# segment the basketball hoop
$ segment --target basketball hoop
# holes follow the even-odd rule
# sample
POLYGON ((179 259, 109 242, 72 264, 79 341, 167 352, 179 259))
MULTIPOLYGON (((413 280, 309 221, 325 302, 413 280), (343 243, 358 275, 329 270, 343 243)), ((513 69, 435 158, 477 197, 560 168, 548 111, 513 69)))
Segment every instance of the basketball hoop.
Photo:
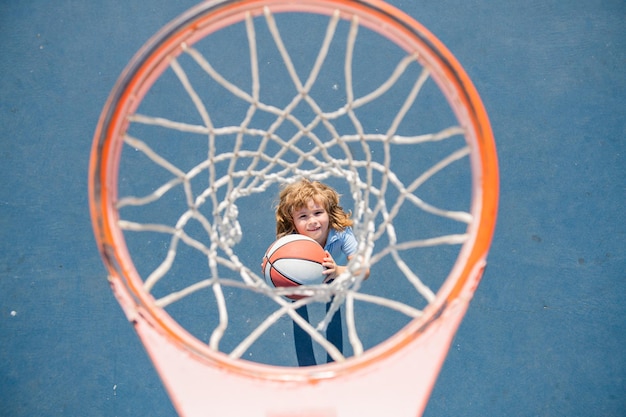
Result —
POLYGON ((96 238, 114 293, 142 340, 179 414, 185 416, 381 416, 393 408, 394 417, 421 415, 455 333, 481 278, 495 225, 498 195, 497 155, 487 114, 471 81, 455 58, 428 30, 407 15, 380 0, 243 0, 203 2, 167 25, 138 52, 118 80, 104 108, 96 130, 90 161, 90 208, 96 238), (279 289, 268 286, 259 268, 262 255, 274 236, 257 237, 251 232, 250 211, 271 223, 274 213, 260 211, 258 202, 287 182, 304 177, 331 183, 353 202, 354 231, 360 246, 346 273, 331 284, 297 289, 307 296, 293 302, 282 297, 279 289), (245 354, 284 319, 296 321, 336 362, 304 368, 256 362, 245 354), (310 324, 297 315, 295 308, 333 300, 330 314, 343 308, 350 345, 348 354, 333 348, 323 336, 326 319, 310 324), (363 332, 368 320, 359 320, 359 305, 370 305, 403 318, 386 341, 372 341, 363 332), (254 300, 254 327, 237 328, 242 300, 254 300), (366 284, 358 272, 365 266, 372 272, 366 284), (192 319, 200 307, 212 309, 196 321, 192 319), (361 398, 385 398, 379 404, 361 398), (229 293, 242 296, 235 304, 229 293))

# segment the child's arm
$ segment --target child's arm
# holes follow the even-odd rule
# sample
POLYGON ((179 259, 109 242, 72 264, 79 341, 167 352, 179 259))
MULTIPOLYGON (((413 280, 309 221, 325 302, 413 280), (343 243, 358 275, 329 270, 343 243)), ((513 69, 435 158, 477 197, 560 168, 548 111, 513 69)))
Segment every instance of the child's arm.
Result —
MULTIPOLYGON (((323 273, 327 276, 324 282, 327 282, 332 280, 343 273, 347 270, 347 266, 343 266, 337 265, 332 257, 328 251, 326 251, 326 258, 324 258, 324 262, 322 264, 325 269, 323 273)), ((370 271, 368 267, 364 274, 364 280, 368 278, 370 271)), ((358 275, 362 272, 357 270, 356 275, 358 275)), ((352 259, 353 256, 348 256, 348 260, 352 259)))

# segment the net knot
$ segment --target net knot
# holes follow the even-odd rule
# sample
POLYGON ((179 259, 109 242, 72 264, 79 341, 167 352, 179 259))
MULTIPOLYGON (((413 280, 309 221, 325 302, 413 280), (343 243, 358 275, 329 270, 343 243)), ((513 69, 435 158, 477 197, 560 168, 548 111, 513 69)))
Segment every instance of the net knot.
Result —
POLYGON ((232 247, 240 242, 243 234, 238 218, 239 211, 235 204, 231 203, 227 207, 222 218, 217 220, 217 226, 220 237, 220 241, 227 246, 232 247))

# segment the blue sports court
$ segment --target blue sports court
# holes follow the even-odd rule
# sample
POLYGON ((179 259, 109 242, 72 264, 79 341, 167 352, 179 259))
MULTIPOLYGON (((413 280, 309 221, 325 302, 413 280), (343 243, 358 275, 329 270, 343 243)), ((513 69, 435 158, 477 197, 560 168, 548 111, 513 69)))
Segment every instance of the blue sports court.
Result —
MULTIPOLYGON (((532 1, 521 2, 389 0, 432 31, 459 60, 475 84, 489 114, 496 141, 500 167, 500 209, 486 272, 455 338, 424 416, 623 416, 626 412, 626 304, 626 214, 626 75, 626 5, 621 1, 532 1)), ((112 294, 92 232, 87 193, 88 164, 94 131, 108 94, 133 54, 159 29, 197 1, 111 1, 100 3, 61 0, 53 3, 38 1, 0 3, 0 126, 1 138, 0 233, 0 414, 8 416, 142 416, 167 417, 177 415, 144 349, 112 294)))

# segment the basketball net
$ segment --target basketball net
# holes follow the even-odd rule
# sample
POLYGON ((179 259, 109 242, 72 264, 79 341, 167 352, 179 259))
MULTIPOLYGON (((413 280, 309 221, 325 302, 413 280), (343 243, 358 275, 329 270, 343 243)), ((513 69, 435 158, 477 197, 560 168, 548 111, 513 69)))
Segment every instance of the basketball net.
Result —
POLYGON ((113 291, 143 341, 179 413, 185 416, 379 416, 393 408, 394 417, 421 415, 456 330, 481 276, 495 223, 498 191, 497 158, 488 119, 474 86, 456 60, 434 36, 407 15, 380 1, 248 1, 204 2, 166 26, 134 58, 117 83, 105 107, 96 132, 90 167, 90 203, 96 238, 107 267, 113 291), (351 208, 358 249, 346 272, 328 285, 276 289, 268 286, 260 270, 261 257, 274 235, 257 236, 255 229, 273 221, 272 205, 261 206, 255 202, 273 201, 280 186, 304 178, 326 182, 342 193, 342 205, 351 208), (295 321, 334 362, 307 368, 298 368, 277 358, 255 362, 252 353, 287 322, 295 321), (328 341, 324 333, 333 314, 342 310, 349 347, 343 351, 328 341), (371 336, 374 319, 388 315, 396 326, 384 341, 371 336), (312 323, 303 319, 295 309, 329 303, 331 307, 312 323), (365 282, 359 271, 369 267, 372 277, 365 282), (293 294, 307 296, 293 303, 284 296, 293 294), (227 39, 235 48, 226 51, 219 42, 227 39), (381 398, 379 405, 361 398, 381 398))

